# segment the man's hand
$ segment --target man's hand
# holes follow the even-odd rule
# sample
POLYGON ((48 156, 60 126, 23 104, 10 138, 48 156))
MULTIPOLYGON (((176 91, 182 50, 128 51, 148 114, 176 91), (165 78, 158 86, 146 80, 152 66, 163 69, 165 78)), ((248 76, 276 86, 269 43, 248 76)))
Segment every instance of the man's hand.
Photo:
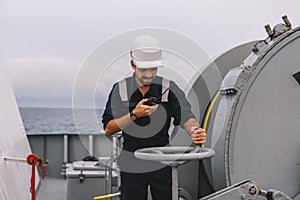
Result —
POLYGON ((204 144, 206 141, 207 133, 206 135, 206 130, 201 128, 196 127, 192 127, 191 130, 192 133, 191 136, 194 143, 195 144, 204 144))
POLYGON ((132 113, 136 115, 138 117, 142 117, 151 115, 151 114, 157 110, 158 106, 159 105, 151 106, 145 105, 143 104, 149 100, 147 99, 142 99, 136 106, 133 110, 132 113))

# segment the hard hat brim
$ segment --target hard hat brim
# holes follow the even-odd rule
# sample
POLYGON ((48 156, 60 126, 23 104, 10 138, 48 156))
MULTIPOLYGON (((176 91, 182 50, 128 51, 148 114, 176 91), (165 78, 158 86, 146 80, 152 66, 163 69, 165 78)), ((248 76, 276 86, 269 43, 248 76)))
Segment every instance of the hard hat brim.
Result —
POLYGON ((149 68, 160 68, 164 66, 163 63, 163 61, 162 60, 154 61, 138 61, 133 59, 133 61, 136 67, 139 68, 144 68, 142 69, 149 68))

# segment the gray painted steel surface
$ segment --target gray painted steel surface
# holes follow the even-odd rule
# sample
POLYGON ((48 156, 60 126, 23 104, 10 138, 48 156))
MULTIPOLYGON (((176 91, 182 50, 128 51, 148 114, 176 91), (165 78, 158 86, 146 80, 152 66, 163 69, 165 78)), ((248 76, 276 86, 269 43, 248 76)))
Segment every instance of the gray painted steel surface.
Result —
MULTIPOLYGON (((238 66, 245 60, 250 53, 254 45, 258 41, 251 41, 233 48, 223 53, 206 66, 205 69, 200 76, 193 78, 192 89, 188 94, 188 98, 191 103, 193 112, 195 113, 197 119, 202 122, 207 108, 213 96, 218 90, 223 79, 229 70, 238 66)), ((188 190, 192 194, 194 198, 198 197, 202 197, 214 191, 212 187, 211 174, 210 160, 203 160, 199 166, 199 161, 193 161, 179 167, 179 186, 188 190), (198 189, 193 189, 196 184, 198 189), (196 168, 197 172, 194 172, 196 168)), ((189 145, 191 141, 183 129, 179 129, 177 134, 172 142, 176 145, 189 145)), ((211 136, 211 127, 214 121, 214 117, 219 101, 217 101, 212 111, 211 118, 208 124, 208 130, 207 128, 208 138, 207 144, 209 147, 211 136)))
POLYGON ((300 106, 298 105, 300 101, 300 88, 299 81, 293 75, 300 71, 300 29, 298 28, 293 30, 291 29, 275 38, 266 40, 258 43, 259 48, 246 59, 240 67, 232 70, 225 77, 220 88, 221 96, 217 112, 215 116, 211 144, 216 152, 216 156, 211 159, 212 165, 211 169, 214 186, 216 190, 223 188, 246 179, 250 179, 255 181, 264 189, 275 188, 283 192, 293 198, 299 194, 300 190, 300 150, 299 146, 300 142, 300 106))
MULTIPOLYGON (((77 135, 79 134, 65 134, 41 134, 40 135, 32 134, 27 135, 33 153, 39 155, 44 161, 48 160, 48 163, 46 167, 47 172, 46 176, 64 178, 61 174, 63 168, 64 160, 63 155, 64 135, 68 135, 68 158, 67 162, 71 163, 74 161, 80 161, 85 157, 89 155, 88 148, 88 143, 89 135, 87 134, 77 135)), ((94 134, 93 136, 94 140, 93 151, 94 152, 93 156, 98 157, 108 157, 111 155, 112 143, 109 137, 105 136, 105 134, 94 134)))

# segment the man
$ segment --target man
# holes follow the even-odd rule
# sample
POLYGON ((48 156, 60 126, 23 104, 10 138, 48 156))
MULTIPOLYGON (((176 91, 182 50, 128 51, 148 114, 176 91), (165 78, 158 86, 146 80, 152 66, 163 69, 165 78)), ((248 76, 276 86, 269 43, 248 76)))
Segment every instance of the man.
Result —
POLYGON ((195 144, 203 144, 206 140, 206 134, 205 130, 200 128, 200 125, 191 111, 191 107, 186 98, 184 93, 173 81, 157 76, 158 68, 163 67, 162 52, 157 39, 149 35, 141 35, 133 40, 130 54, 131 58, 131 66, 134 71, 133 76, 114 84, 109 96, 103 116, 103 122, 105 133, 111 135, 117 132, 121 131, 124 139, 122 152, 119 158, 119 163, 121 171, 121 195, 123 200, 143 200, 147 199, 148 186, 150 186, 151 193, 154 200, 172 200, 171 181, 171 170, 169 166, 164 166, 156 162, 144 161, 136 159, 133 154, 135 150, 148 147, 160 147, 169 145, 169 136, 168 132, 172 117, 174 125, 184 127, 192 139, 195 144))

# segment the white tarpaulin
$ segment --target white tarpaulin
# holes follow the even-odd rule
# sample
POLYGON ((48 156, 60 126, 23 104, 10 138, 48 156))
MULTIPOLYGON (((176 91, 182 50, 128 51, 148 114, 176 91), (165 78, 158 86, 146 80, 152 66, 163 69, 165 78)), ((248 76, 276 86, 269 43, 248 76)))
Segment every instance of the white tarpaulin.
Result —
MULTIPOLYGON (((3 159, 3 157, 23 158, 24 160, 31 152, 31 150, 26 136, 25 131, 12 88, 10 82, 7 77, 7 74, 3 66, 0 66, 0 91, 1 95, 0 102, 0 168, 0 199, 3 200, 31 199, 30 186, 31 170, 31 166, 24 162, 8 161, 3 159)), ((36 174, 36 184, 39 180, 39 178, 36 174)))

